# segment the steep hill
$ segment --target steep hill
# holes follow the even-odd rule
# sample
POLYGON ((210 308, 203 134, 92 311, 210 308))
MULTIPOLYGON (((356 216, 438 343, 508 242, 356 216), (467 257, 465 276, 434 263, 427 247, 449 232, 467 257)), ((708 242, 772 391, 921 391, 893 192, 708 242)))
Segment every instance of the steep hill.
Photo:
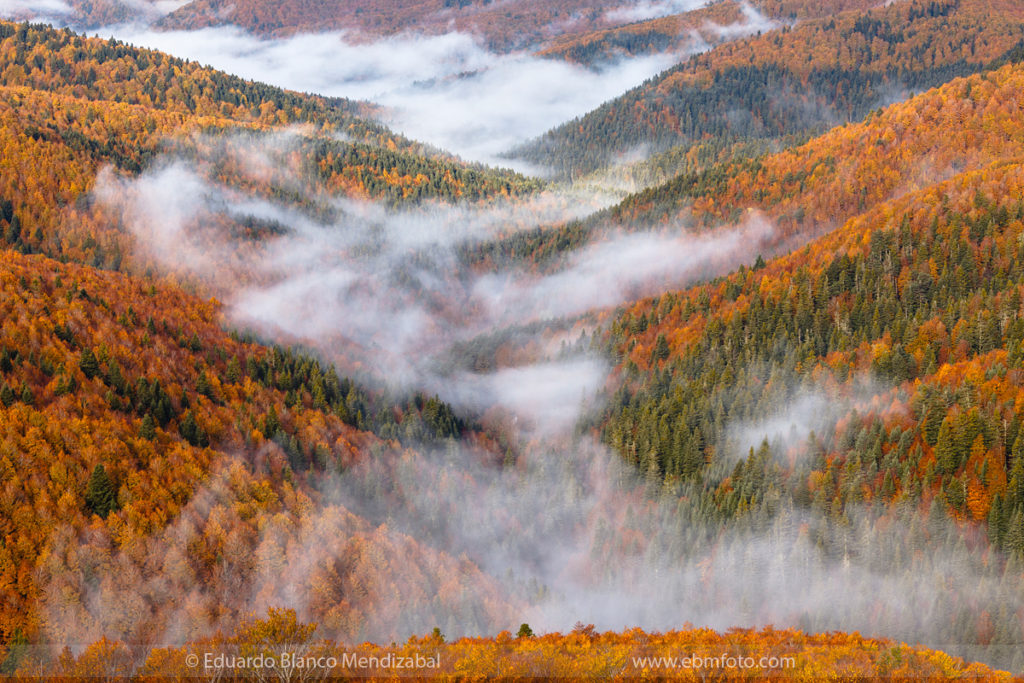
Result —
MULTIPOLYGON (((321 499, 318 486, 342 469, 372 457, 396 459, 405 452, 395 437, 426 443, 459 434, 450 408, 426 396, 392 399, 367 393, 311 357, 238 339, 225 331, 218 304, 184 292, 178 285, 91 268, 133 269, 131 239, 90 193, 101 170, 131 178, 162 154, 211 164, 222 183, 253 183, 254 160, 220 155, 223 141, 277 134, 314 193, 414 202, 424 198, 482 198, 532 191, 536 184, 517 175, 470 166, 401 138, 360 116, 365 105, 292 93, 251 83, 160 54, 40 26, 4 24, 0 24, 0 133, 4 150, 0 198, 2 337, 0 341, 0 459, 3 477, 0 582, 5 592, 0 621, 5 673, 17 664, 21 642, 83 642, 102 630, 144 647, 183 622, 194 636, 241 617, 256 602, 280 601, 280 565, 310 543, 325 551, 325 559, 294 580, 315 584, 324 599, 310 608, 318 621, 347 634, 385 633, 396 628, 394 595, 405 593, 424 629, 437 621, 436 612, 467 612, 470 594, 484 629, 509 619, 509 603, 479 570, 321 499), (120 613, 95 609, 115 596, 133 596, 120 613), (190 597, 183 607, 167 601, 168 589, 190 597), (452 595, 438 597, 431 585, 452 585, 452 595), (327 556, 350 557, 345 567, 329 563, 327 556), (377 557, 395 558, 391 573, 377 557)), ((266 195, 290 196, 273 182, 259 187, 266 195)))
MULTIPOLYGON (((969 551, 977 561, 979 580, 1001 582, 1019 596, 1020 563, 1024 557, 1024 456, 1021 341, 1024 208, 1020 203, 1024 173, 1018 95, 1024 85, 1024 65, 1013 64, 944 85, 780 153, 715 165, 632 197, 605 214, 555 230, 538 230, 477 247, 466 257, 492 263, 515 257, 554 268, 583 244, 622 228, 728 239, 739 224, 770 224, 770 237, 750 244, 748 266, 711 282, 639 302, 604 320, 609 328, 607 352, 617 366, 608 387, 609 406, 590 423, 610 446, 666 495, 683 500, 697 529, 771 525, 809 519, 816 543, 845 558, 887 558, 877 566, 883 572, 898 566, 925 576, 932 570, 914 554, 943 557, 969 551), (908 530, 901 541, 886 538, 894 526, 908 530), (850 523, 852 538, 835 533, 850 523), (765 262, 757 253, 782 254, 765 262)), ((964 589, 950 590, 948 607, 962 616, 930 618, 963 657, 996 659, 1014 671, 1024 662, 1015 652, 1024 635, 1013 609, 986 606, 964 589), (967 624, 972 604, 984 621, 967 624)), ((709 262, 706 267, 726 273, 726 265, 709 262)))
POLYGON ((713 143, 717 148, 748 139, 771 140, 790 135, 816 134, 843 122, 859 120, 871 110, 959 76, 978 71, 1010 52, 1019 43, 1024 12, 1017 3, 964 0, 925 3, 916 1, 895 3, 867 12, 850 12, 727 44, 689 60, 577 120, 571 121, 513 152, 515 156, 550 167, 564 175, 576 176, 593 171, 639 149, 659 153, 674 146, 713 143))
POLYGON ((465 255, 470 260, 524 259, 544 264, 612 230, 653 230, 705 233, 731 229, 752 211, 771 219, 772 236, 752 248, 769 255, 799 246, 878 204, 969 170, 983 169, 998 161, 1024 155, 1021 143, 1021 121, 1015 105, 1015 94, 1024 84, 1024 67, 1014 64, 961 79, 873 113, 860 123, 839 126, 803 144, 771 154, 745 156, 752 150, 741 148, 740 159, 715 164, 713 154, 697 154, 687 162, 701 170, 679 174, 670 181, 627 197, 619 204, 590 218, 561 226, 520 233, 498 241, 477 245, 465 255))
POLYGON ((395 204, 430 199, 475 199, 533 192, 539 184, 516 174, 469 165, 405 139, 362 116, 373 112, 369 105, 290 92, 247 81, 155 52, 133 48, 118 42, 86 38, 40 25, 0 23, 0 134, 4 140, 4 165, 9 171, 0 180, 0 198, 11 201, 18 228, 9 232, 7 242, 23 250, 40 251, 59 258, 118 268, 128 251, 124 238, 101 216, 95 216, 85 200, 101 167, 114 167, 119 173, 136 174, 160 153, 177 146, 203 147, 199 135, 264 134, 271 129, 289 127, 308 181, 328 194, 386 199, 395 204))
MULTIPOLYGON (((157 22, 161 28, 182 30, 222 25, 237 25, 255 33, 278 35, 329 30, 350 30, 365 38, 411 33, 434 35, 456 30, 481 36, 489 48, 502 52, 541 46, 552 48, 550 55, 564 55, 577 61, 590 61, 596 48, 627 47, 627 53, 639 48, 637 33, 647 34, 656 50, 681 46, 687 37, 671 32, 674 28, 690 29, 695 21, 720 21, 730 25, 736 17, 732 0, 709 0, 705 3, 695 2, 690 6, 711 5, 711 9, 670 18, 665 22, 644 23, 649 16, 661 16, 676 5, 661 7, 656 3, 638 7, 616 0, 574 0, 552 4, 531 0, 497 3, 486 0, 443 0, 361 3, 306 0, 285 5, 258 0, 227 3, 220 0, 193 0, 157 22)), ((803 0, 758 0, 749 4, 773 18, 788 20, 826 16, 849 9, 866 9, 874 5, 868 0, 831 0, 822 3, 803 0)))
POLYGON ((353 560, 345 567, 312 567, 297 581, 316 581, 324 592, 359 583, 367 591, 317 618, 348 635, 387 629, 394 591, 431 592, 418 578, 402 575, 405 561, 445 582, 466 580, 465 591, 488 585, 475 569, 418 546, 415 541, 352 515, 340 506, 320 507, 318 485, 325 477, 370 456, 400 448, 356 427, 384 434, 437 434, 436 412, 384 405, 309 357, 241 341, 223 331, 217 302, 198 300, 177 288, 8 251, 0 252, 3 333, 0 350, 0 467, 5 484, 0 499, 0 582, 7 596, 0 612, 0 638, 6 650, 21 638, 83 643, 98 629, 141 645, 169 629, 180 616, 167 591, 190 596, 191 630, 247 614, 254 600, 275 601, 274 549, 282 561, 310 541, 353 560), (359 553, 391 557, 395 574, 356 559, 359 553), (124 611, 96 610, 94 597, 118 602, 124 611))
POLYGON ((1021 123, 1014 104, 1014 95, 1024 82, 1021 65, 1011 65, 980 75, 957 80, 908 101, 881 110, 860 123, 841 126, 801 146, 758 158, 717 165, 703 172, 683 174, 668 183, 630 197, 612 211, 617 220, 656 224, 676 220, 684 211, 692 213, 704 227, 736 220, 746 209, 760 209, 773 216, 782 234, 791 235, 835 226, 878 203, 928 185, 961 171, 983 168, 1000 159, 1018 157, 1023 151, 1020 140, 1021 123))
MULTIPOLYGON (((837 163, 849 163, 858 156, 865 174, 812 164, 763 177, 757 169, 726 178, 705 196, 707 205, 727 207, 732 188, 747 186, 760 198, 774 197, 788 208, 802 205, 815 220, 848 217, 839 228, 793 252, 682 292, 672 292, 630 307, 610 323, 609 351, 618 361, 609 411, 595 423, 609 444, 636 467, 694 501, 702 519, 738 520, 756 527, 786 508, 835 521, 859 515, 865 506, 883 515, 859 533, 864 544, 887 527, 886 517, 912 511, 910 526, 952 519, 957 530, 912 541, 942 547, 963 543, 984 560, 986 574, 1016 586, 1024 550, 1024 407, 1021 403, 1024 326, 1024 204, 1024 151, 1015 146, 1017 117, 1012 106, 1024 68, 1012 65, 990 74, 964 79, 892 107, 864 123, 840 128, 794 152, 799 156, 820 144, 837 163), (894 173, 874 166, 872 147, 894 144, 882 155, 894 173), (846 203, 843 186, 858 194, 867 192, 865 203, 846 203), (950 118, 939 122, 924 113, 941 111, 950 118), (831 144, 856 139, 845 152, 831 144)), ((1014 614, 986 612, 995 640, 985 625, 949 624, 948 638, 978 657, 996 656, 1024 637, 1014 614)), ((951 592, 954 604, 972 599, 951 592)))

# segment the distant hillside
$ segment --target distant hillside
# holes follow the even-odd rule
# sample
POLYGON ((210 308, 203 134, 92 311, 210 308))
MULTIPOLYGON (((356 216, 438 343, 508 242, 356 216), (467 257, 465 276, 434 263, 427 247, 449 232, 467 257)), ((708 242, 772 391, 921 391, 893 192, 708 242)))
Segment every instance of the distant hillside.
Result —
POLYGON ((706 54, 695 57, 580 118, 566 123, 512 153, 516 156, 552 168, 566 176, 584 175, 640 150, 650 153, 696 144, 726 147, 743 140, 771 140, 793 135, 816 134, 843 122, 859 120, 873 109, 963 75, 978 71, 1012 51, 1021 40, 1024 9, 1012 1, 954 0, 926 2, 899 2, 867 12, 849 12, 835 17, 799 23, 796 27, 722 45, 706 54))
POLYGON ((261 34, 283 34, 348 29, 356 31, 363 39, 403 33, 439 34, 453 29, 482 35, 491 48, 501 51, 523 48, 565 31, 581 31, 605 24, 604 13, 620 4, 617 0, 569 0, 553 3, 536 0, 518 0, 498 3, 487 0, 410 0, 366 2, 311 0, 283 3, 260 0, 194 0, 160 21, 159 26, 165 29, 194 29, 206 26, 233 24, 261 34))
POLYGON ((1024 68, 1019 63, 959 80, 874 113, 860 123, 839 126, 804 144, 770 154, 758 154, 740 147, 734 160, 716 163, 713 150, 704 156, 705 148, 696 148, 692 159, 683 159, 700 170, 683 173, 662 184, 627 197, 617 205, 586 219, 524 232, 467 248, 463 256, 470 261, 526 260, 535 263, 553 262, 610 229, 708 232, 736 225, 752 209, 770 218, 774 227, 772 237, 759 247, 768 255, 786 251, 843 224, 846 220, 903 193, 929 186, 958 172, 981 169, 1003 159, 1024 155, 1022 122, 1013 104, 1015 94, 1024 84, 1024 68))
MULTIPOLYGON (((759 33, 769 30, 768 22, 787 23, 831 16, 853 9, 865 10, 875 7, 877 3, 867 0, 835 0, 818 2, 763 0, 749 2, 741 0, 714 0, 706 6, 683 13, 631 22, 581 33, 574 31, 549 39, 537 53, 541 55, 560 58, 577 63, 597 66, 614 61, 626 55, 633 56, 666 52, 684 53, 699 50, 734 39, 746 33, 759 33)), ((624 18, 612 12, 611 17, 624 18)))
POLYGON ((549 41, 538 53, 543 56, 564 59, 571 62, 595 66, 612 62, 626 55, 633 56, 673 51, 695 51, 706 45, 713 45, 728 38, 724 27, 744 21, 743 5, 735 0, 725 0, 694 11, 584 33, 559 36, 549 41))
POLYGON ((20 229, 6 240, 23 251, 41 251, 56 257, 118 268, 126 252, 123 236, 113 231, 103 217, 93 216, 85 197, 101 167, 110 166, 125 174, 137 174, 175 139, 177 144, 200 145, 195 134, 229 134, 233 130, 255 134, 289 126, 306 125, 296 130, 310 182, 329 193, 385 199, 393 203, 413 202, 428 198, 471 199, 533 192, 539 183, 512 173, 464 164, 447 155, 404 139, 361 115, 370 112, 369 106, 341 99, 299 94, 244 80, 152 51, 132 48, 118 42, 93 39, 39 25, 0 23, 0 132, 6 165, 16 172, 0 176, 0 198, 10 201, 20 229))
POLYGON ((765 157, 723 164, 701 172, 680 175, 673 181, 630 197, 612 211, 612 216, 622 221, 655 224, 678 220, 684 213, 696 217, 698 225, 711 226, 738 220, 745 209, 756 208, 768 212, 776 221, 780 235, 789 236, 835 227, 850 217, 904 193, 921 188, 965 170, 982 169, 1002 159, 1015 159, 1024 152, 1021 142, 1022 123, 1012 103, 1014 94, 1024 83, 1024 66, 1014 65, 956 81, 873 114, 861 123, 839 127, 803 145, 765 157))
MULTIPOLYGON (((627 45, 639 49, 637 33, 646 33, 653 45, 668 47, 679 44, 680 35, 670 33, 674 27, 690 29, 692 22, 684 17, 647 25, 641 20, 637 27, 625 26, 621 31, 607 31, 627 23, 632 24, 631 13, 644 10, 621 0, 571 0, 555 3, 527 0, 496 2, 489 0, 442 0, 357 3, 349 1, 305 0, 283 4, 257 0, 193 0, 160 21, 159 26, 166 29, 193 29, 207 26, 236 25, 257 33, 276 35, 346 29, 357 31, 362 39, 407 33, 435 35, 455 30, 480 35, 490 48, 501 52, 548 45, 551 55, 563 55, 576 61, 590 61, 596 50, 627 45)), ((865 9, 874 5, 867 0, 829 0, 825 3, 805 0, 756 0, 750 4, 772 17, 787 19, 826 16, 851 8, 865 9)), ((732 0, 709 0, 710 10, 693 13, 694 19, 722 20, 729 24, 733 14, 729 9, 715 9, 719 5, 732 6, 732 0)))
MULTIPOLYGON (((867 10, 876 7, 880 4, 871 0, 757 0, 751 3, 762 12, 773 18, 797 20, 802 19, 812 19, 833 16, 840 13, 852 10, 867 10)), ((906 0, 894 0, 894 2, 906 2, 906 0)))

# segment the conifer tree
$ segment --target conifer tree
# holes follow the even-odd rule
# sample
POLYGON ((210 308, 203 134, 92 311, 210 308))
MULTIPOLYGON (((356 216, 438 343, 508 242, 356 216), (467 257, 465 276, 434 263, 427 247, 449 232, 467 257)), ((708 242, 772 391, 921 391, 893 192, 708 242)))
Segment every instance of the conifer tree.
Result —
POLYGON ((88 481, 85 501, 89 510, 102 518, 106 518, 117 506, 116 495, 113 483, 107 474, 102 464, 97 464, 88 481))
POLYGON ((666 360, 670 354, 670 348, 664 333, 659 333, 656 339, 655 345, 652 354, 652 363, 656 363, 659 361, 666 360))
POLYGON ((89 348, 85 348, 82 352, 79 364, 80 369, 87 378, 91 379, 98 375, 100 371, 99 363, 93 351, 89 348))
POLYGON ((148 440, 153 440, 156 435, 156 424, 151 414, 147 413, 143 419, 140 428, 140 436, 148 440))
POLYGON ((237 383, 241 377, 241 368, 237 356, 233 356, 228 364, 226 371, 226 379, 232 383, 237 383))
POLYGON ((32 392, 30 387, 23 381, 20 388, 20 398, 21 402, 27 405, 34 405, 34 396, 32 392))
POLYGON ((199 373, 196 383, 196 391, 201 394, 209 398, 213 399, 213 389, 205 370, 199 373))
POLYGON ((263 431, 265 438, 272 439, 280 429, 280 423, 274 406, 272 405, 264 418, 263 431))
POLYGON ((938 433, 938 437, 936 445, 936 457, 939 469, 943 474, 950 474, 956 470, 958 458, 954 431, 952 428, 950 419, 946 419, 942 423, 938 433))
POLYGON ((179 434, 190 444, 197 447, 204 447, 208 445, 208 439, 205 431, 201 428, 196 419, 193 412, 189 410, 179 426, 179 434))
POLYGON ((1015 559, 1019 561, 1024 558, 1024 517, 1019 507, 1011 517, 1005 536, 1005 551, 1015 559))
POLYGON ((946 410, 944 406, 937 396, 933 394, 926 399, 923 433, 926 443, 933 446, 937 443, 938 437, 946 410))

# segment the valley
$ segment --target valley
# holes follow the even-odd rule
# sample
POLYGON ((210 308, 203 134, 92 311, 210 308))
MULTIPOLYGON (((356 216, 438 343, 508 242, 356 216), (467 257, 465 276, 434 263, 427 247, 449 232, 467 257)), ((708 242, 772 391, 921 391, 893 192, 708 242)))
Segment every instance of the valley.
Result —
POLYGON ((274 658, 273 677, 298 675, 279 664, 286 653, 312 656, 311 678, 402 677, 398 661, 439 661, 413 674, 444 678, 877 678, 1009 680, 1024 673, 1024 148, 1024 12, 1012 1, 779 2, 371 3, 139 3, 114 2, 4 8, 0 48, 0 674, 22 677, 262 677, 251 657, 274 658))

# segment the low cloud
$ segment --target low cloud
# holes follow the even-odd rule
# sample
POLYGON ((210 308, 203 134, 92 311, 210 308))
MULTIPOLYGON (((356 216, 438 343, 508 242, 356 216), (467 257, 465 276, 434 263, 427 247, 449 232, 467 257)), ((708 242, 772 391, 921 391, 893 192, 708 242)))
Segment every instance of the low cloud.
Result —
POLYGON ((596 359, 576 358, 565 362, 543 362, 528 366, 504 368, 492 373, 461 373, 453 377, 447 390, 437 387, 455 407, 477 411, 497 406, 511 414, 515 430, 550 438, 569 433, 579 420, 581 407, 588 398, 596 394, 605 381, 608 370, 607 364, 596 359))
POLYGON ((779 28, 782 24, 767 17, 747 2, 740 2, 740 10, 744 20, 728 25, 721 25, 709 21, 705 26, 705 30, 712 34, 720 41, 732 40, 759 33, 767 32, 779 28))
MULTIPOLYGON (((102 203, 120 213, 149 258, 174 271, 200 277, 226 302, 233 322, 271 336, 284 336, 317 345, 333 358, 347 360, 349 369, 375 369, 376 378, 397 387, 426 389, 453 400, 462 399, 451 387, 472 382, 436 374, 455 345, 497 330, 570 317, 619 304, 715 274, 752 259, 773 233, 771 223, 752 213, 742 225, 711 235, 687 234, 681 227, 671 234, 602 232, 591 245, 567 254, 560 268, 538 275, 529 264, 499 263, 481 273, 462 259, 459 250, 499 236, 507 236, 557 217, 564 219, 611 201, 612 196, 550 191, 519 202, 500 200, 477 205, 432 203, 399 211, 375 204, 310 194, 308 200, 330 208, 330 219, 314 219, 304 213, 218 183, 207 176, 216 159, 191 161, 169 158, 131 181, 105 173, 97 183, 96 196, 102 203), (239 235, 231 226, 251 219, 273 222, 277 232, 259 244, 239 235)), ((213 154, 257 161, 258 171, 299 188, 302 178, 287 179, 296 170, 273 164, 287 159, 280 136, 264 139, 242 136, 213 147, 213 154)), ((476 384, 485 386, 496 378, 483 376, 476 384)))
MULTIPOLYGON (((32 20, 62 25, 78 30, 98 28, 89 19, 88 14, 94 10, 130 14, 136 24, 149 24, 188 4, 191 0, 101 0, 95 3, 80 3, 76 5, 60 0, 0 0, 0 18, 18 21, 32 20)), ((111 35, 107 30, 103 29, 105 35, 111 35)))
POLYGON ((641 21, 684 13, 705 7, 713 3, 709 0, 652 0, 636 3, 609 11, 605 16, 608 21, 614 23, 624 23, 641 21))
MULTIPOLYGON (((143 0, 131 0, 134 23, 100 28, 99 32, 138 46, 151 48, 206 64, 229 73, 288 89, 373 102, 381 106, 382 122, 413 139, 424 141, 470 160, 541 174, 545 171, 505 157, 503 153, 601 105, 708 46, 701 40, 692 41, 683 51, 625 58, 596 70, 525 53, 495 54, 472 35, 455 32, 436 36, 397 35, 370 42, 345 31, 295 35, 281 38, 257 37, 236 26, 211 27, 193 31, 155 31, 149 23, 176 7, 178 0, 151 3, 143 0)), ((52 18, 72 11, 62 0, 43 0, 43 4, 12 0, 0 0, 0 12, 8 16, 52 18)), ((616 11, 625 13, 619 21, 633 21, 628 16, 659 16, 703 7, 707 2, 688 0, 644 4, 616 11)), ((745 35, 769 24, 755 10, 744 4, 744 21, 732 26, 709 27, 724 39, 745 35)))
POLYGON ((477 299, 485 303, 496 318, 510 314, 522 319, 528 316, 558 318, 611 307, 688 283, 697 277, 719 274, 747 260, 772 238, 775 228, 760 215, 751 215, 745 224, 710 235, 688 234, 681 230, 671 235, 642 233, 609 235, 571 255, 567 266, 555 273, 539 278, 523 278, 513 271, 480 277, 473 289, 477 299))
POLYGON ((583 114, 678 62, 679 56, 665 54, 623 60, 600 71, 521 53, 505 55, 491 53, 469 34, 453 33, 437 36, 396 36, 369 43, 353 41, 343 32, 298 35, 281 39, 258 38, 236 27, 208 28, 190 32, 159 32, 131 25, 103 29, 125 41, 204 63, 233 74, 296 90, 369 101, 383 106, 382 121, 407 136, 433 144, 469 160, 508 166, 501 153, 571 118, 583 114))
POLYGON ((0 17, 13 20, 38 19, 42 20, 63 17, 72 13, 73 9, 69 4, 60 0, 0 0, 0 17))
POLYGON ((852 413, 869 414, 891 405, 896 391, 892 386, 884 384, 867 375, 850 378, 844 385, 811 388, 798 385, 796 377, 790 377, 788 382, 777 376, 772 380, 793 386, 793 390, 774 409, 763 411, 761 416, 753 420, 734 419, 726 431, 724 456, 731 461, 737 461, 746 457, 751 449, 757 449, 767 441, 776 456, 783 456, 792 449, 806 445, 811 434, 828 441, 834 433, 838 420, 852 413))

